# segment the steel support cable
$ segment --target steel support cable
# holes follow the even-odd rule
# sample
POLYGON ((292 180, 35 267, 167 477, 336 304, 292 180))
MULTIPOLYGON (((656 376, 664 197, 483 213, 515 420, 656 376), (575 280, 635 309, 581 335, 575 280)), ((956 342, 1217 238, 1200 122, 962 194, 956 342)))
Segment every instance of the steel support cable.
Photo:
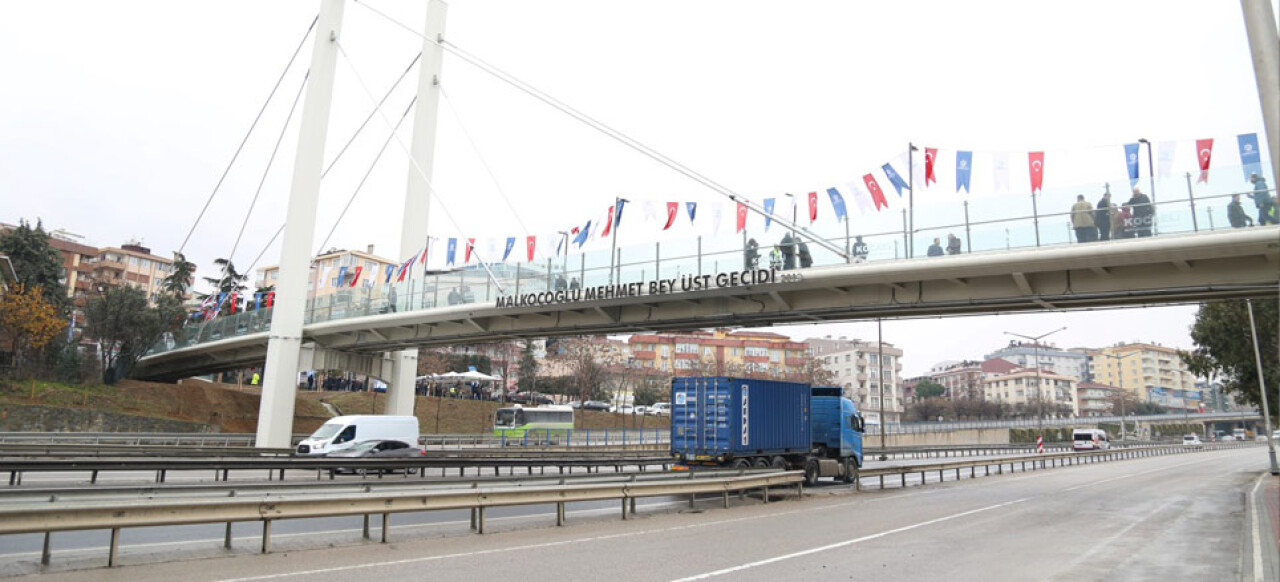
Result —
MULTIPOLYGON (((393 125, 387 118, 384 112, 380 108, 376 110, 378 115, 391 132, 392 137, 406 156, 414 170, 428 187, 428 192, 436 199, 450 224, 460 233, 464 232, 431 182, 408 148, 393 129, 393 125)), ((334 41, 339 54, 350 68, 359 85, 373 103, 377 101, 347 53, 341 42, 334 41)), ((500 293, 504 292, 504 288, 476 249, 472 248, 472 253, 476 255, 479 263, 500 293)))
POLYGON ((257 125, 276 92, 280 86, 310 34, 318 21, 318 13, 309 26, 307 30, 266 99, 260 110, 227 165, 189 231, 184 239, 177 252, 181 253, 213 200, 231 169, 257 125))
POLYGON ((227 257, 229 266, 232 262, 248 222, 259 198, 280 147, 285 137, 292 118, 301 99, 309 77, 309 70, 300 83, 298 91, 287 115, 262 175, 254 195, 248 208, 236 239, 230 253, 227 257))
POLYGON ((316 252, 317 257, 326 246, 342 220, 373 171, 393 139, 396 132, 412 110, 417 98, 416 94, 408 104, 404 112, 397 122, 392 130, 392 134, 387 137, 367 170, 356 187, 331 229, 316 252))
POLYGON ((519 213, 514 207, 485 157, 467 129, 456 109, 453 105, 443 85, 440 85, 440 91, 449 110, 458 124, 465 139, 472 148, 487 174, 519 225, 524 234, 528 236, 531 232, 527 226, 522 220, 519 213))
POLYGON ((726 187, 609 126, 575 109, 477 57, 445 39, 427 39, 424 35, 371 6, 357 1, 358 4, 425 41, 433 43, 468 63, 604 134, 671 169, 710 189, 756 213, 795 231, 803 232, 815 243, 833 252, 839 257, 849 259, 847 250, 818 236, 808 229, 797 224, 788 219, 766 212, 763 207, 754 203, 732 190, 726 187))

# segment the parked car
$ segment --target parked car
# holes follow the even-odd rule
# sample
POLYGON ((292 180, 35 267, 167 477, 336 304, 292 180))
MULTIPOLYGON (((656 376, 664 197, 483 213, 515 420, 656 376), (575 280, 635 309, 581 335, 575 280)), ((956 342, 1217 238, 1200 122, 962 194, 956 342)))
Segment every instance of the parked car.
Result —
POLYGON ((612 407, 609 403, 600 401, 589 400, 581 404, 582 410, 601 411, 612 411, 612 407))
POLYGON ((1197 435, 1193 434, 1188 434, 1183 437, 1182 442, 1183 446, 1201 446, 1202 443, 1197 435))
MULTIPOLYGON (((399 458, 409 458, 425 456, 426 450, 401 441, 393 440, 368 440, 357 443, 352 447, 326 454, 325 457, 332 458, 390 459, 399 458)), ((342 467, 331 470, 335 473, 353 473, 364 474, 367 469, 356 467, 342 467)), ((410 474, 416 473, 418 469, 405 469, 410 474)), ((385 472, 381 469, 374 469, 378 472, 385 472)))
POLYGON ((670 416, 671 412, 671 404, 668 402, 658 402, 649 407, 646 411, 646 414, 660 416, 670 416))
POLYGON ((1221 437, 1220 441, 1223 442, 1232 442, 1236 440, 1234 436, 1229 434, 1225 434, 1221 437))
POLYGON ((626 414, 630 414, 634 413, 634 407, 631 405, 622 405, 617 407, 615 411, 619 413, 626 414))
POLYGON ((568 403, 569 406, 574 409, 579 409, 582 407, 582 403, 579 401, 574 400, 568 403))
POLYGON ((633 414, 642 415, 647 414, 647 406, 636 406, 633 410, 633 414))

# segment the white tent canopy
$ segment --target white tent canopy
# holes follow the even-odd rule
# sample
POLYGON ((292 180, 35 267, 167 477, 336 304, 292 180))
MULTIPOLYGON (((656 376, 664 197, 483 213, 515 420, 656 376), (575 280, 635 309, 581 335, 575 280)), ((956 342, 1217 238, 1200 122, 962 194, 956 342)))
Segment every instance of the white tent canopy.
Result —
POLYGON ((501 376, 490 376, 470 369, 469 371, 460 373, 456 372, 449 372, 442 374, 431 374, 417 377, 417 380, 447 380, 470 381, 496 381, 501 380, 501 376))

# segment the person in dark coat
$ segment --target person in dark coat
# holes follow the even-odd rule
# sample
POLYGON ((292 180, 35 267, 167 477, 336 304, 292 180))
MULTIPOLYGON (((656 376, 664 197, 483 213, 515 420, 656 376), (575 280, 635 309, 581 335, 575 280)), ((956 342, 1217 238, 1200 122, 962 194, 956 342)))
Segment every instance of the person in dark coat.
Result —
POLYGON ((796 265, 796 255, 795 242, 790 233, 787 233, 780 242, 781 252, 783 256, 783 269, 788 270, 795 269, 796 265))
POLYGON ((1276 206, 1275 201, 1269 190, 1265 180, 1256 173, 1251 173, 1250 180, 1254 185, 1254 192, 1250 195, 1254 201, 1258 212, 1258 216, 1257 223, 1259 226, 1269 224, 1280 224, 1276 214, 1276 206))
POLYGON ((1245 212, 1241 203, 1239 194, 1232 195, 1232 200, 1228 205, 1228 218, 1230 223, 1233 228, 1241 228, 1253 225, 1253 221, 1245 212))
POLYGON ((854 258, 854 262, 858 263, 865 262, 869 255, 869 246, 862 239, 862 235, 857 235, 852 251, 854 258))
POLYGON ((759 257, 758 244, 754 238, 750 238, 747 243, 744 250, 744 270, 753 270, 758 268, 759 257))
POLYGON ((1112 210, 1111 195, 1109 189, 1098 202, 1096 207, 1094 223, 1098 230, 1099 240, 1110 240, 1111 236, 1111 214, 1112 210))
POLYGON ((957 255, 961 253, 962 247, 960 239, 952 233, 948 233, 948 244, 946 248, 947 254, 952 255, 957 255))
POLYGON ((932 257, 939 256, 943 256, 944 254, 943 248, 942 248, 940 243, 940 239, 935 237, 932 245, 928 247, 927 256, 932 257))
POLYGON ((1152 229, 1154 221, 1155 210, 1148 196, 1141 192, 1136 186, 1133 190, 1133 195, 1128 203, 1132 209, 1135 235, 1138 237, 1148 237, 1152 235, 1152 229))
POLYGON ((806 242, 800 242, 798 248, 798 256, 801 269, 802 268, 808 268, 812 266, 813 260, 808 246, 806 242))

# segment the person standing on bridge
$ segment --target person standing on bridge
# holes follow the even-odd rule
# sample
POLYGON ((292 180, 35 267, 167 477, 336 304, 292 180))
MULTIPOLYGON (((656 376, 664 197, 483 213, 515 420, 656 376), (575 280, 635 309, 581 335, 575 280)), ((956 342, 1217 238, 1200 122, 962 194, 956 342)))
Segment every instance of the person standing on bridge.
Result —
POLYGON ((748 240, 744 249, 744 270, 754 270, 758 268, 759 254, 758 250, 759 246, 757 242, 754 238, 748 240))
POLYGON ((944 255, 943 247, 942 249, 939 238, 935 237, 932 245, 928 247, 927 256, 931 257, 940 256, 944 255))
POLYGON ((1233 228, 1241 228, 1253 225, 1253 221, 1245 212, 1241 203, 1239 194, 1234 194, 1231 201, 1228 205, 1228 220, 1233 228))
POLYGON ((790 233, 786 233, 780 243, 783 260, 783 270, 790 270, 795 269, 796 265, 795 258, 796 253, 795 242, 790 233))
POLYGON ((1094 219, 1094 207, 1086 200, 1083 194, 1077 196, 1077 200, 1071 209, 1071 219, 1076 235, 1076 240, 1080 243, 1096 241, 1096 231, 1094 219))
POLYGON ((1152 229, 1155 218, 1155 210, 1149 197, 1140 191, 1139 187, 1133 187, 1133 197, 1127 202, 1132 208, 1135 235, 1139 237, 1148 237, 1152 235, 1152 229))
POLYGON ((808 268, 812 266, 813 260, 808 246, 806 242, 800 242, 798 246, 798 253, 799 263, 801 268, 808 268))
POLYGON ((856 235, 852 251, 855 263, 859 263, 866 262, 869 255, 869 246, 862 239, 862 235, 856 235))
POLYGON ((1250 180, 1254 185, 1254 192, 1250 195, 1253 199, 1258 211, 1258 215, 1257 224, 1260 226, 1268 224, 1280 224, 1280 220, 1276 215, 1276 206, 1275 201, 1268 188, 1264 178, 1260 177, 1257 173, 1251 173, 1250 180))
POLYGON ((1094 224, 1098 231, 1099 239, 1103 241, 1110 240, 1111 236, 1111 227, 1113 207, 1108 184, 1106 192, 1097 204, 1094 220, 1094 224))
POLYGON ((948 244, 946 248, 947 254, 952 255, 960 255, 962 248, 961 240, 953 233, 948 233, 948 244))

